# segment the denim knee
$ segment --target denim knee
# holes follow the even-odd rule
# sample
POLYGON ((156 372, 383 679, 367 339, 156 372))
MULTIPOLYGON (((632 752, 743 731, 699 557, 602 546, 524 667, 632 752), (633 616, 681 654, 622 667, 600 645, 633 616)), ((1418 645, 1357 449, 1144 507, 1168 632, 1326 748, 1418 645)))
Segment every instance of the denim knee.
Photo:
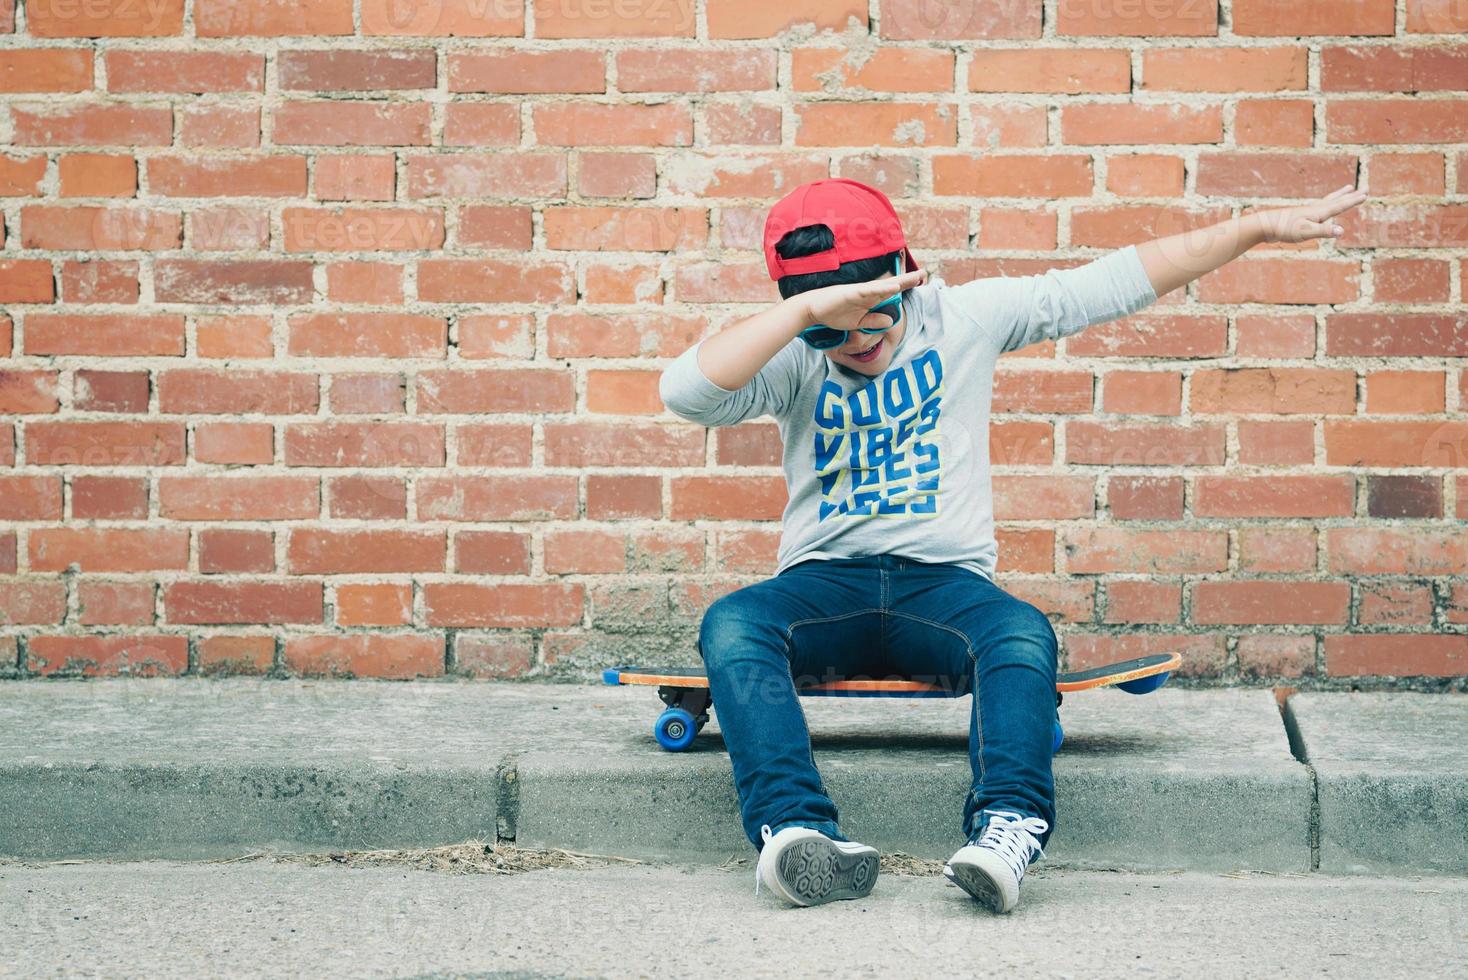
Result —
POLYGON ((699 651, 709 672, 717 669, 728 655, 750 640, 762 623, 760 612, 756 603, 744 598, 737 591, 725 595, 714 601, 705 612, 701 622, 698 641, 699 651))
POLYGON ((1039 669, 1052 672, 1058 669, 1058 639, 1049 618, 1036 605, 1018 600, 1012 611, 1008 613, 1004 624, 1006 636, 1027 642, 1007 644, 1008 649, 1015 651, 1012 656, 1025 660, 1033 660, 1033 665, 1039 669))

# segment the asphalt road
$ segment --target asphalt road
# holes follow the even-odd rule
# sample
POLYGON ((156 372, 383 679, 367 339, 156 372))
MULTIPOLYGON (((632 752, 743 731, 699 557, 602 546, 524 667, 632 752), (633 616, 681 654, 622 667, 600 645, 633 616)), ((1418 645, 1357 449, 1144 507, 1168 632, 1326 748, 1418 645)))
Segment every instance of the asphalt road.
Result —
POLYGON ((751 866, 624 865, 589 869, 547 869, 509 875, 444 873, 397 867, 313 867, 267 859, 225 864, 163 862, 0 865, 0 976, 207 977, 658 977, 672 975, 893 977, 942 975, 1255 977, 1264 975, 1347 977, 1468 976, 1468 878, 1371 878, 1283 875, 1141 874, 1034 867, 1018 908, 1009 916, 993 917, 943 878, 883 874, 869 898, 802 910, 783 907, 766 890, 756 899, 751 866))

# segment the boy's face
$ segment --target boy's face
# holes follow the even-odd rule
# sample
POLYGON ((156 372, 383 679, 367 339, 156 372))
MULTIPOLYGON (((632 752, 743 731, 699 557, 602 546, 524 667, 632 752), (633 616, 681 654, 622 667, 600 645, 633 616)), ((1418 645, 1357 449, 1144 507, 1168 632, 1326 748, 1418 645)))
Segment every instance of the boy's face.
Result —
MULTIPOLYGON (((881 375, 891 363, 892 351, 900 344, 906 328, 906 317, 901 322, 881 334, 869 334, 854 330, 849 332, 845 343, 824 351, 827 356, 837 363, 859 373, 875 377, 881 375), (874 344, 879 346, 865 359, 859 359, 855 355, 860 352, 868 351, 874 344)), ((889 272, 877 277, 878 280, 894 278, 894 273, 889 272)))

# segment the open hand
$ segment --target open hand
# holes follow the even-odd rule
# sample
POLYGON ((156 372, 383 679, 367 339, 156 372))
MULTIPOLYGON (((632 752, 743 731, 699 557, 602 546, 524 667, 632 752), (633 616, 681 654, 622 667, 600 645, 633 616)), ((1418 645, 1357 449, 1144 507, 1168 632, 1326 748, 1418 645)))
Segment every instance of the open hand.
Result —
POLYGON ((870 313, 871 308, 902 291, 922 284, 927 278, 926 270, 921 269, 899 275, 860 283, 834 285, 808 291, 800 294, 806 305, 808 323, 846 330, 890 326, 896 321, 885 313, 870 313))
POLYGON ((1300 206, 1266 210, 1255 213, 1264 234, 1264 241, 1294 243, 1313 239, 1338 237, 1344 229, 1332 220, 1338 214, 1356 206, 1366 200, 1366 192, 1347 184, 1313 203, 1300 206))

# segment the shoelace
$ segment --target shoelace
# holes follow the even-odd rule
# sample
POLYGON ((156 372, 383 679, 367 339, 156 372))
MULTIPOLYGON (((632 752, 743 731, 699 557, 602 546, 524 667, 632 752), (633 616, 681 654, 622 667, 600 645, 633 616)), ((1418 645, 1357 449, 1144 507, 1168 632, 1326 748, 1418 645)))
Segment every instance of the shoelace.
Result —
POLYGON ((1022 877, 1025 869, 1028 865, 1031 851, 1038 851, 1042 858, 1044 853, 1036 836, 1048 829, 1048 823, 1039 817, 1022 818, 1018 813, 1008 815, 994 814, 981 837, 969 843, 990 848, 1000 855, 1013 869, 1017 878, 1022 877))
MULTIPOLYGON (((770 825, 766 824, 761 827, 761 835, 764 842, 768 843, 772 836, 770 825)), ((761 875, 760 875, 757 863, 756 874, 756 884, 755 895, 758 896, 760 892, 761 875)))

